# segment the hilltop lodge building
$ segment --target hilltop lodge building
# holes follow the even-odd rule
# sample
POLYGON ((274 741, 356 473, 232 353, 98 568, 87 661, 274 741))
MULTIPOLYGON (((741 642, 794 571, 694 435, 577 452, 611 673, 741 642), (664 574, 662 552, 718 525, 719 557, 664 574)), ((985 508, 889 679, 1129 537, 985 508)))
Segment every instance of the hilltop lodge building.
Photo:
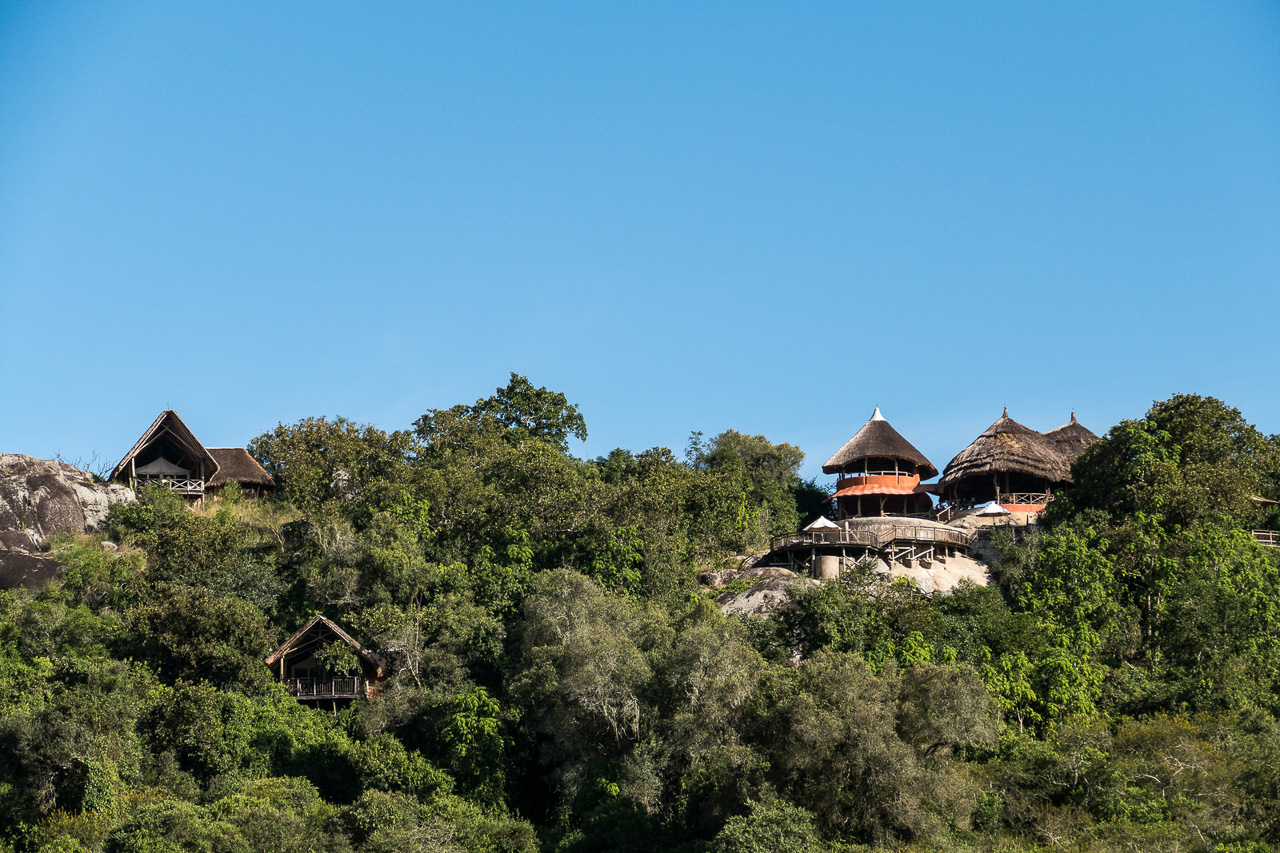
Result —
POLYGON ((968 554, 980 528, 1016 520, 1027 524, 1052 501, 1054 490, 1070 487, 1072 464, 1098 437, 1072 417, 1067 424, 1042 434, 1011 419, 1006 408, 1002 416, 949 462, 937 484, 922 482, 937 476, 937 468, 887 421, 877 407, 868 421, 823 466, 823 472, 839 476, 833 497, 833 519, 821 516, 797 534, 773 539, 770 557, 819 578, 838 577, 843 567, 872 556, 886 568, 894 566, 929 569, 968 554), (941 498, 936 508, 931 496, 941 498))
POLYGON ((274 480, 243 447, 206 448, 195 436, 174 410, 164 410, 109 475, 108 480, 125 485, 136 491, 151 483, 160 484, 196 504, 208 496, 216 500, 227 483, 238 483, 244 495, 260 496, 274 487, 274 480))

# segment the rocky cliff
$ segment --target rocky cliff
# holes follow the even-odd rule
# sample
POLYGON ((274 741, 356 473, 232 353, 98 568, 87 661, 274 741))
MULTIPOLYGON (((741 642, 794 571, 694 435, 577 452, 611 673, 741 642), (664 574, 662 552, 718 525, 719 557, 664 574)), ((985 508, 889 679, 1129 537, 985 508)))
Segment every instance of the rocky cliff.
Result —
POLYGON ((0 587, 10 588, 20 586, 35 589, 56 575, 57 562, 38 555, 52 534, 60 532, 86 532, 103 524, 112 504, 135 500, 134 493, 128 488, 113 484, 95 483, 91 475, 67 463, 35 459, 27 455, 0 453, 0 587))

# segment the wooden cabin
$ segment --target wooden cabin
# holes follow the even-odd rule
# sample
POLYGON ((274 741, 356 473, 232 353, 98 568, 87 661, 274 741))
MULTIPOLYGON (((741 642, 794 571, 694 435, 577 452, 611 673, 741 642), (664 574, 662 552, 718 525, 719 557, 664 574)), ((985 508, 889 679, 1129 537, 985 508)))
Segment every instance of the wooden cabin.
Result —
POLYGON ((260 495, 274 486, 273 478, 242 448, 206 448, 173 410, 165 410, 153 423, 111 473, 108 479, 127 486, 137 491, 151 483, 161 484, 192 502, 199 502, 207 495, 215 497, 228 482, 238 482, 246 494, 260 495))
POLYGON ((931 509, 930 486, 922 485, 921 481, 937 476, 937 470, 927 458, 890 425, 877 407, 868 422, 823 465, 823 473, 839 475, 835 494, 837 519, 884 516, 927 516, 931 509))
POLYGON ((121 483, 137 491, 151 483, 160 483, 190 500, 197 501, 204 497, 207 479, 217 474, 218 463, 177 414, 172 410, 165 410, 158 417, 111 473, 109 480, 121 483))
POLYGON ((1073 447, 1079 444, 1081 432, 1093 434, 1073 420, 1077 428, 1064 433, 1072 424, 1053 430, 1059 437, 1051 438, 1010 419, 1006 408, 1002 416, 948 463, 938 484, 942 500, 956 510, 993 502, 1012 512, 1034 513, 1042 511, 1052 499, 1052 490, 1071 483, 1070 460, 1060 447, 1073 447))
POLYGON ((298 701, 334 710, 356 699, 371 699, 389 675, 387 666, 379 656, 364 647, 334 622, 321 615, 315 615, 264 660, 272 672, 298 701), (342 673, 328 671, 319 653, 333 642, 343 643, 351 649, 357 661, 356 670, 342 673))

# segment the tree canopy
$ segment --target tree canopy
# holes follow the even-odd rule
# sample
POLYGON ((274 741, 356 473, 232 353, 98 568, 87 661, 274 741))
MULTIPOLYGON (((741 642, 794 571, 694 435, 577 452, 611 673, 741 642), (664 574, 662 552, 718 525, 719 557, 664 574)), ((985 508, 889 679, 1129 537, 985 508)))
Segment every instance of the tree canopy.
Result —
MULTIPOLYGON (((474 404, 428 411, 410 429, 386 431, 338 417, 282 424, 250 444, 280 487, 263 501, 235 497, 195 508, 160 488, 113 509, 104 531, 51 543, 65 571, 42 592, 0 591, 0 853, 156 851, 460 851, 490 853, 810 851, 1188 851, 1258 853, 1280 847, 1280 549, 1261 546, 1250 529, 1273 529, 1278 446, 1215 398, 1180 394, 1113 428, 1075 464, 1075 487, 1058 495, 1036 528, 993 539, 995 583, 930 596, 865 564, 832 582, 794 584, 788 603, 769 619, 726 616, 697 573, 736 565, 823 508, 823 484, 801 482, 799 449, 736 430, 692 436, 683 458, 663 446, 581 460, 567 450, 586 422, 568 398, 513 374, 508 385, 474 404), (317 612, 337 621, 386 662, 391 674, 376 698, 332 712, 296 702, 262 662, 269 651, 317 612)), ((315 650, 318 678, 353 674, 351 648, 335 641, 315 650)))

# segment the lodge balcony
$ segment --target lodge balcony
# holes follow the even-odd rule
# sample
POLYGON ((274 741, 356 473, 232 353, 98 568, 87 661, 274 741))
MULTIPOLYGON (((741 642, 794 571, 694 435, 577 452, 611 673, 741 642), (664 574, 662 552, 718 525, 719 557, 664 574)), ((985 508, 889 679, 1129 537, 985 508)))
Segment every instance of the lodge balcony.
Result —
POLYGON ((323 699, 362 699, 367 697, 367 680, 359 675, 350 677, 326 678, 293 678, 284 681, 285 687, 298 700, 323 699))
POLYGON ((174 477, 166 475, 153 475, 139 474, 136 478, 136 490, 140 490, 145 486, 151 484, 159 484, 178 494, 201 496, 205 493, 205 480, 198 478, 190 478, 174 477))
POLYGON ((912 473, 901 471, 886 470, 888 471, 871 471, 842 475, 837 479, 837 492, 856 487, 886 487, 910 490, 919 485, 921 479, 918 473, 912 473))
POLYGON ((1270 547, 1280 547, 1280 532, 1264 530, 1253 530, 1251 533, 1254 539, 1260 544, 1270 547))

